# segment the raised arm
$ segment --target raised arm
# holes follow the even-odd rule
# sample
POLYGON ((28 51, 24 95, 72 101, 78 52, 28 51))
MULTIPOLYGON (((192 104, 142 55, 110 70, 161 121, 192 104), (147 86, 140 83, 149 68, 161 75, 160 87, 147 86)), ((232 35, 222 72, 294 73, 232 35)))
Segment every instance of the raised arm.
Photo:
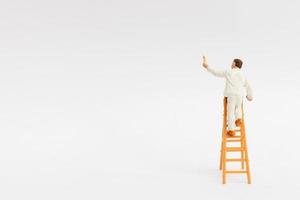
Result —
POLYGON ((254 100, 253 99, 253 95, 252 88, 251 88, 249 83, 247 79, 245 81, 246 94, 246 98, 250 101, 254 100))
POLYGON ((207 71, 214 75, 214 76, 219 77, 225 77, 226 71, 227 70, 216 70, 212 68, 208 65, 207 60, 205 56, 203 56, 203 62, 202 66, 207 69, 207 71))

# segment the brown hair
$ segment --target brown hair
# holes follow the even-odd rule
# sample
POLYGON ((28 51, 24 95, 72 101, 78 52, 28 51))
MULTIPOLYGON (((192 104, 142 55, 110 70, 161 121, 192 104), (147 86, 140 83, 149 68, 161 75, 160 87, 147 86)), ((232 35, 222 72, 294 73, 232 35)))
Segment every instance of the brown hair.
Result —
POLYGON ((242 64, 243 64, 242 60, 238 59, 234 59, 234 60, 236 67, 241 68, 242 68, 242 64))

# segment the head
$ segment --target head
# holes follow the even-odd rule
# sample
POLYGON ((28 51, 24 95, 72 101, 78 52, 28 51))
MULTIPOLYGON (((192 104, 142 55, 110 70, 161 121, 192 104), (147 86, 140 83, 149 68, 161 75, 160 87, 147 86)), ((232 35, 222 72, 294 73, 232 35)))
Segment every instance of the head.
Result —
POLYGON ((237 68, 241 69, 242 68, 242 64, 243 64, 242 60, 235 58, 237 59, 234 59, 232 63, 231 68, 237 68))

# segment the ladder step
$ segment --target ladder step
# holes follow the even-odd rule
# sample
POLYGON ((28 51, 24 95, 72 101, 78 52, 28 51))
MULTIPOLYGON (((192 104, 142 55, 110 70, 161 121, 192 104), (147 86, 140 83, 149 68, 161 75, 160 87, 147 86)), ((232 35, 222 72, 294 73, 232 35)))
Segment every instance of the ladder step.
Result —
POLYGON ((242 151, 246 149, 242 147, 226 147, 225 150, 230 152, 235 151, 242 151))
POLYGON ((226 138, 241 138, 241 136, 240 135, 232 136, 227 136, 226 134, 226 138))
POLYGON ((247 173, 247 171, 233 170, 229 170, 231 171, 225 171, 225 173, 247 173))
POLYGON ((246 159, 234 158, 229 158, 231 159, 226 159, 226 161, 231 162, 237 162, 248 161, 246 159))
MULTIPOLYGON (((236 129, 233 131, 237 132, 241 132, 241 129, 236 129)), ((229 130, 227 129, 226 129, 227 131, 229 130)))
POLYGON ((226 142, 241 142, 241 139, 234 139, 232 140, 226 140, 226 142))

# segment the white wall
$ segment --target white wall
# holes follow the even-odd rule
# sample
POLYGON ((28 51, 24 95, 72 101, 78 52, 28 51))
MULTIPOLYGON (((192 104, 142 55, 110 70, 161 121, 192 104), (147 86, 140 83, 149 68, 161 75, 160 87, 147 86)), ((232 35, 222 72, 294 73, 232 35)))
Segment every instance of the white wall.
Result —
POLYGON ((284 198, 290 195, 299 196, 299 134, 298 121, 300 89, 299 46, 299 1, 219 1, 215 0, 181 1, 158 0, 146 1, 70 1, 66 0, 40 1, 2 1, 0 5, 0 154, 0 199, 131 199, 231 199, 284 198), (226 186, 221 185, 221 177, 218 166, 222 111, 223 80, 211 76, 200 66, 202 53, 207 56, 210 64, 216 68, 223 69, 230 67, 233 58, 241 58, 244 62, 243 69, 251 82, 254 92, 254 101, 245 105, 248 141, 253 182, 251 186, 246 184, 246 176, 230 175, 226 186))

